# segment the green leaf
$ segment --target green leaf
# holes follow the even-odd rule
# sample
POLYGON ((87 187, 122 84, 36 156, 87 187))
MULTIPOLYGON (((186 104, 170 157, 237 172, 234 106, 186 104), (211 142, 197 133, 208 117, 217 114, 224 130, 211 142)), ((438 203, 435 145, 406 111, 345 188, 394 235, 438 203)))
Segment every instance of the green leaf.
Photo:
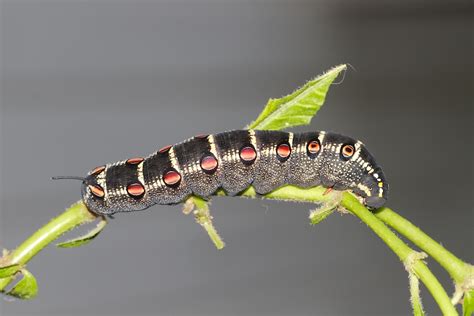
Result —
POLYGON ((103 217, 98 223, 95 228, 91 230, 86 234, 82 236, 63 242, 56 245, 58 247, 65 248, 69 248, 78 247, 87 244, 100 234, 99 233, 103 230, 107 223, 107 221, 103 217))
POLYGON ((326 95, 331 84, 343 70, 346 70, 347 66, 344 64, 335 67, 323 74, 308 82, 302 87, 298 89, 289 95, 278 99, 270 99, 258 118, 247 127, 249 129, 272 130, 279 130, 295 126, 304 125, 308 125, 313 117, 324 103, 326 95))
POLYGON ((467 292, 466 291, 464 295, 463 308, 463 316, 470 316, 474 314, 474 289, 467 292))
POLYGON ((25 269, 22 269, 21 272, 23 276, 21 280, 6 294, 8 295, 22 299, 32 299, 37 295, 38 291, 38 287, 37 282, 34 276, 30 272, 25 269))
POLYGON ((339 205, 342 198, 342 194, 338 191, 333 190, 331 191, 324 189, 322 196, 327 199, 318 203, 317 204, 316 209, 310 211, 309 217, 311 225, 315 225, 321 222, 335 211, 339 205))
POLYGON ((18 264, 13 264, 11 265, 0 267, 0 279, 3 278, 5 278, 13 275, 20 270, 21 270, 21 266, 18 264))
POLYGON ((333 207, 327 207, 323 206, 322 208, 319 208, 310 212, 310 217, 309 215, 311 225, 315 225, 320 223, 321 222, 335 211, 335 208, 333 207))

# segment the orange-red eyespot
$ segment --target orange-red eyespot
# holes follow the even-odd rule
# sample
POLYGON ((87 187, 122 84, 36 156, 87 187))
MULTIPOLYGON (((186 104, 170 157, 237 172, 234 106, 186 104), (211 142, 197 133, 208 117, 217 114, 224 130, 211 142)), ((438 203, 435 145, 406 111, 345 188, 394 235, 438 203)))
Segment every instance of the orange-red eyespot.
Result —
POLYGON ((140 163, 145 159, 141 157, 133 157, 135 158, 131 158, 126 161, 127 164, 131 165, 135 165, 140 163))
POLYGON ((307 146, 307 150, 310 155, 314 155, 318 153, 320 151, 321 147, 319 141, 315 140, 311 141, 310 141, 307 146))
POLYGON ((137 198, 135 197, 140 197, 145 194, 145 189, 143 185, 141 183, 137 182, 136 183, 132 183, 127 186, 127 193, 131 196, 137 198))
POLYGON ((279 158, 279 160, 283 162, 284 161, 288 159, 291 153, 291 146, 290 148, 289 144, 283 143, 279 145, 278 145, 276 150, 277 154, 277 158, 279 158))
POLYGON ((251 146, 244 146, 240 151, 239 155, 243 163, 251 163, 256 159, 257 155, 256 150, 251 146))
POLYGON ((204 172, 208 173, 212 173, 216 171, 218 166, 218 162, 216 158, 210 153, 206 155, 201 159, 200 165, 204 172))
POLYGON ((105 193, 102 187, 98 185, 91 185, 91 183, 88 187, 93 195, 99 198, 103 198, 105 195, 105 193))
POLYGON ((163 176, 163 180, 167 186, 177 186, 181 180, 181 176, 178 172, 174 170, 169 170, 171 171, 167 171, 163 176))
POLYGON ((165 146, 158 150, 158 153, 164 153, 168 152, 171 148, 173 146, 169 145, 166 145, 168 146, 165 146))
POLYGON ((99 166, 93 169, 90 173, 91 175, 95 175, 99 174, 105 170, 106 168, 106 166, 104 165, 100 166, 99 166))
POLYGON ((345 158, 349 158, 353 156, 355 152, 355 150, 354 146, 347 144, 345 145, 343 145, 341 149, 341 153, 345 158))

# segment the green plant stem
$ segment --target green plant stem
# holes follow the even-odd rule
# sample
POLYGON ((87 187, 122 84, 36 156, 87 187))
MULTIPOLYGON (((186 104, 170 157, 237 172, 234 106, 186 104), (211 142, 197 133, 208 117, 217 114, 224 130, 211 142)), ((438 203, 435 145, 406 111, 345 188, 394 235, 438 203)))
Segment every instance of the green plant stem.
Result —
POLYGON ((383 207, 375 213, 376 217, 391 227, 399 233, 404 236, 436 260, 449 274, 455 282, 461 284, 465 282, 466 278, 472 274, 472 266, 462 261, 449 251, 430 237, 420 229, 404 218, 389 208, 383 207))
POLYGON ((213 217, 211 216, 207 201, 197 196, 192 196, 188 198, 193 204, 194 211, 193 212, 197 223, 199 223, 206 231, 217 249, 220 250, 224 248, 225 244, 222 240, 214 226, 212 221, 213 217))
MULTIPOLYGON (((346 192, 344 193, 341 205, 358 217, 372 229, 388 246, 399 258, 402 262, 406 262, 414 251, 409 247, 391 231, 388 227, 363 205, 351 194, 346 192)), ((413 271, 416 275, 426 286, 434 298, 444 315, 457 315, 456 311, 443 287, 425 264, 420 260, 415 260, 412 266, 413 271)))
MULTIPOLYGON (((351 194, 346 192, 342 193, 336 191, 326 194, 326 189, 322 187, 304 189, 291 186, 285 186, 263 196, 263 198, 317 203, 337 200, 341 200, 341 205, 358 217, 374 231, 404 263, 416 252, 408 246, 401 240, 383 223, 382 218, 395 229, 404 232, 403 218, 398 218, 393 211, 383 210, 375 215, 363 205, 351 194)), ((81 201, 72 206, 62 214, 49 222, 29 238, 8 256, 8 260, 4 264, 16 264, 25 265, 30 259, 51 242, 74 227, 94 220, 98 217, 88 210, 81 201)), ((421 260, 414 260, 410 267, 415 274, 426 286, 435 299, 443 313, 447 315, 458 315, 444 289, 436 278, 421 260)), ((430 242, 424 248, 429 254, 433 253, 440 258, 449 252, 419 230, 412 230, 405 233, 423 244, 425 238, 429 238, 430 242), (423 236, 419 237, 420 231, 423 236)), ((244 197, 254 198, 258 196, 252 186, 240 195, 244 197)), ((0 290, 2 290, 10 283, 13 277, 0 279, 0 290)), ((447 260, 456 261, 455 265, 465 264, 451 253, 447 260)), ((222 190, 216 195, 223 195, 222 190)), ((410 223, 406 227, 414 226, 410 223)))
POLYGON ((421 261, 417 261, 413 266, 413 270, 416 275, 425 285, 437 303, 444 316, 445 315, 458 315, 456 310, 446 292, 438 280, 425 263, 421 261))
MULTIPOLYGON (((330 193, 326 194, 327 189, 321 186, 309 188, 301 188, 293 186, 287 185, 288 186, 283 186, 269 193, 258 197, 269 199, 273 199, 287 201, 295 201, 315 203, 322 202, 326 202, 334 199, 334 198, 341 193, 338 191, 331 191, 330 193)), ((258 196, 254 188, 251 186, 240 194, 240 196, 250 198, 255 198, 258 196)), ((218 195, 224 195, 221 190, 218 195)))
MULTIPOLYGON (((372 229, 404 263, 408 261, 412 255, 417 253, 409 247, 399 238, 380 220, 354 197, 352 194, 345 192, 342 197, 341 205, 358 217, 372 229)), ((443 287, 425 264, 420 260, 415 260, 410 266, 413 272, 426 286, 439 306, 444 315, 457 315, 456 311, 443 287)), ((331 198, 330 195, 337 194, 336 192, 325 195, 325 189, 320 187, 306 189, 302 189, 291 186, 285 186, 263 196, 265 198, 283 200, 294 200, 308 202, 318 202, 325 201, 331 198)), ((254 189, 251 187, 243 192, 240 196, 255 198, 256 194, 254 189)))
POLYGON ((414 273, 409 272, 409 280, 410 294, 410 298, 412 306, 414 316, 421 316, 425 315, 423 308, 422 302, 421 301, 419 285, 419 280, 414 273))
MULTIPOLYGON (((17 248, 8 255, 7 258, 2 258, 8 262, 3 262, 4 265, 18 264, 23 266, 33 257, 50 243, 68 231, 79 225, 95 220, 97 216, 90 212, 83 203, 81 200, 73 205, 63 213, 49 222, 37 231, 26 240, 17 248)), ((0 291, 4 290, 7 285, 14 279, 14 276, 0 279, 0 291)))

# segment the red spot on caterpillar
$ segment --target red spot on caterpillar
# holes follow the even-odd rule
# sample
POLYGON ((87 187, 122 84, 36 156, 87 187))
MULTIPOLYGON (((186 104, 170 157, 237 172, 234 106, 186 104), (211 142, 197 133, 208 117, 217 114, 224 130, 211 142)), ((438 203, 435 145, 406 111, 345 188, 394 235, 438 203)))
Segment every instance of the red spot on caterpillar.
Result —
POLYGON ((207 155, 202 158, 200 164, 202 169, 206 172, 213 172, 217 169, 218 165, 218 162, 216 158, 211 154, 209 155, 207 155))
POLYGON ((98 185, 88 185, 88 187, 93 195, 99 198, 103 198, 105 195, 105 193, 102 187, 98 185))
POLYGON ((139 157, 133 157, 135 158, 131 158, 126 161, 127 164, 134 165, 141 163, 144 159, 145 158, 139 157))
POLYGON ((166 185, 171 186, 178 185, 181 180, 181 176, 178 172, 174 170, 170 170, 163 175, 163 181, 164 181, 166 185))
POLYGON ((169 151, 171 149, 172 145, 168 145, 168 146, 163 147, 157 151, 159 152, 157 153, 165 153, 169 151))
POLYGON ((345 158, 349 158, 353 156, 355 152, 355 148, 351 145, 347 144, 343 146, 341 150, 342 154, 345 158))
POLYGON ((289 157, 291 153, 291 149, 289 145, 284 143, 277 146, 277 155, 281 158, 287 158, 289 157))
POLYGON ((145 188, 144 187, 141 183, 137 182, 137 183, 128 184, 127 189, 128 194, 132 196, 133 197, 138 197, 142 196, 145 192, 145 188))
POLYGON ((307 146, 307 149, 310 154, 315 154, 319 152, 320 150, 320 145, 318 141, 314 140, 312 141, 310 141, 307 146))
POLYGON ((206 134, 199 134, 195 136, 194 137, 194 138, 199 139, 204 139, 208 137, 210 135, 206 134))
POLYGON ((106 166, 104 165, 102 166, 100 166, 93 169, 90 173, 92 175, 96 175, 102 172, 106 169, 106 166))
POLYGON ((257 154, 255 149, 254 148, 250 146, 245 146, 247 147, 243 147, 240 151, 240 158, 245 162, 253 162, 256 158, 257 154))

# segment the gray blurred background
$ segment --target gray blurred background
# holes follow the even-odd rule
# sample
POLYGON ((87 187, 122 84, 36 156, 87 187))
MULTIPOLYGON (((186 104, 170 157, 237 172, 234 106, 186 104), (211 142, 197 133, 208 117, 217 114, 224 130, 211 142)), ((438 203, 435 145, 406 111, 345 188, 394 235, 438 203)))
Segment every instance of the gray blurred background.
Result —
MULTIPOLYGON (((103 163, 151 153, 163 145, 178 142, 197 133, 239 129, 255 118, 269 97, 280 97, 336 64, 349 62, 357 69, 348 71, 342 84, 332 86, 325 105, 310 126, 296 130, 332 130, 362 139, 381 163, 391 184, 390 206, 414 222, 462 258, 473 263, 472 157, 473 53, 472 7, 468 1, 329 1, 33 1, 1 1, 1 188, 1 222, 0 247, 13 248, 42 225, 80 197, 79 182, 50 182, 51 175, 81 175, 103 163)), ((28 269, 38 278, 40 295, 33 301, 0 301, 1 315, 408 315, 410 311, 407 274, 395 255, 363 224, 354 217, 334 215, 316 227, 310 227, 307 217, 310 205, 220 197, 211 204, 216 224, 228 247, 217 252, 201 227, 177 207, 157 206, 144 213, 119 214, 93 243, 78 249, 48 248, 33 260, 28 269)), ((451 294, 453 289, 448 275, 432 260, 429 264, 451 294)), ((422 287, 424 303, 430 315, 441 314, 426 288, 422 287)))

